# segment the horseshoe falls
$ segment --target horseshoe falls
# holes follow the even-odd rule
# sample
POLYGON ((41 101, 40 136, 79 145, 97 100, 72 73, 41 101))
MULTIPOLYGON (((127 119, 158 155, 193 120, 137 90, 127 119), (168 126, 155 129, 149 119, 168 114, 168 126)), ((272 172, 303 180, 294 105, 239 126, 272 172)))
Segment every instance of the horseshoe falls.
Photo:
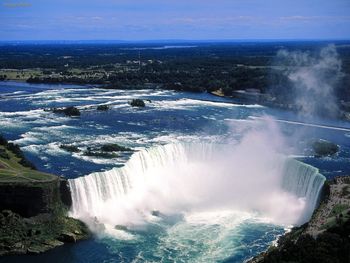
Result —
MULTIPOLYGON (((69 181, 73 200, 71 215, 86 222, 96 234, 111 239, 126 240, 133 243, 139 238, 140 232, 156 229, 167 234, 166 236, 160 235, 156 250, 151 253, 169 261, 190 262, 208 262, 220 261, 234 254, 236 238, 230 236, 244 231, 249 225, 260 224, 275 224, 283 226, 304 223, 309 219, 314 209, 325 178, 316 168, 298 161, 275 154, 273 158, 261 156, 258 162, 254 164, 254 153, 248 149, 248 154, 253 158, 252 163, 242 161, 240 154, 247 145, 243 144, 238 145, 178 143, 149 148, 135 153, 123 167, 92 174, 69 181), (181 246, 176 248, 171 246, 181 246)), ((153 259, 146 256, 147 261, 153 259)))
POLYGON ((53 262, 71 263, 90 262, 210 262, 241 263, 265 250, 290 227, 308 221, 316 205, 325 179, 337 175, 350 173, 348 162, 349 151, 349 124, 319 120, 316 126, 297 125, 301 120, 291 112, 286 112, 257 105, 242 105, 225 98, 214 97, 209 94, 188 93, 159 90, 107 90, 91 87, 68 85, 40 85, 10 82, 1 84, 6 93, 2 99, 7 102, 0 104, 0 121, 3 135, 19 145, 27 157, 42 171, 64 176, 69 179, 73 205, 68 214, 84 221, 94 234, 92 239, 72 245, 67 245, 34 257, 26 256, 6 258, 6 262, 53 262), (316 135, 341 146, 337 157, 315 158, 308 152, 308 141, 316 135), (117 152, 110 158, 86 155, 89 147, 97 151, 105 144, 116 144, 133 149, 133 152, 117 152), (45 108, 77 106, 82 111, 79 119, 54 114, 45 108), (134 109, 127 103, 134 98, 142 98, 148 103, 144 109, 134 109), (60 148, 61 144, 75 146, 80 150, 73 153, 60 148), (106 112, 97 111, 96 106, 107 103, 111 109, 106 112), (290 159, 291 154, 295 154, 297 159, 290 159), (334 129, 330 127, 344 127, 347 129, 334 129), (296 134, 300 135, 297 139, 291 135, 296 134), (290 145, 297 149, 290 151, 290 145))

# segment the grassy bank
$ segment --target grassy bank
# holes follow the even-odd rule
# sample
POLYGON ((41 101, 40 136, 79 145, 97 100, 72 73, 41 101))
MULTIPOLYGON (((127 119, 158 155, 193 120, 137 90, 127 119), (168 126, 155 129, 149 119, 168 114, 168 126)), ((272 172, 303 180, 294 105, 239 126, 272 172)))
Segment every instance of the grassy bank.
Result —
POLYGON ((88 238, 90 234, 86 226, 81 222, 75 219, 67 217, 67 213, 69 208, 63 200, 67 199, 67 191, 62 191, 67 181, 54 175, 37 171, 31 163, 27 161, 18 146, 7 142, 4 138, 0 137, 0 146, 0 255, 33 253, 31 254, 41 253, 67 242, 75 242, 79 240, 88 238))

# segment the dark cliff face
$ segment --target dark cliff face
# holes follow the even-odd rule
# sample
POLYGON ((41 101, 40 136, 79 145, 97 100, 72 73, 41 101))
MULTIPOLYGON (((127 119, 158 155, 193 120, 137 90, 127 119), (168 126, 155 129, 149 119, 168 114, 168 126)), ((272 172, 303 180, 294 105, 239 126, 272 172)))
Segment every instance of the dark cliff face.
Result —
POLYGON ((45 181, 17 182, 4 182, 0 183, 0 256, 14 254, 36 254, 41 253, 65 243, 73 243, 79 240, 89 238, 90 233, 85 224, 73 218, 67 217, 67 208, 69 208, 72 202, 68 181, 62 178, 56 177, 54 179, 45 181))
POLYGON ((67 180, 58 178, 48 182, 38 182, 34 184, 30 183, 29 184, 21 183, 6 183, 0 184, 0 211, 5 210, 10 210, 24 217, 31 217, 43 213, 50 213, 58 203, 62 203, 69 208, 72 203, 70 192, 67 180))
POLYGON ((63 204, 69 208, 72 206, 72 200, 70 188, 67 180, 62 178, 60 178, 60 188, 59 186, 60 194, 60 198, 63 204))

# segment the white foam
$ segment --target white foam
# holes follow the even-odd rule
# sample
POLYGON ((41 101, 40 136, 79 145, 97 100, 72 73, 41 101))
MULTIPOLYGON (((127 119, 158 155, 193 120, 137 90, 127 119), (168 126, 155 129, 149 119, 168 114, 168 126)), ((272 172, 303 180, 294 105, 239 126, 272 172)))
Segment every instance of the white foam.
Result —
MULTIPOLYGON (((345 127, 341 127, 325 125, 316 124, 303 122, 293 121, 288 120, 276 119, 275 121, 277 122, 290 124, 295 125, 299 125, 303 126, 312 127, 318 128, 335 130, 342 131, 350 132, 350 128, 345 127)), ((254 119, 262 119, 264 118, 254 116, 250 116, 249 118, 254 119)))
POLYGON ((209 106, 214 107, 233 108, 237 107, 252 108, 263 108, 264 106, 256 104, 247 105, 245 104, 236 104, 232 103, 220 102, 201 100, 192 99, 184 98, 186 99, 172 100, 154 101, 152 102, 155 107, 167 110, 182 109, 194 108, 198 107, 209 106))
POLYGON ((10 141, 12 142, 19 145, 27 145, 41 143, 42 141, 40 137, 41 137, 41 133, 35 132, 30 132, 32 131, 28 132, 27 132, 21 135, 21 138, 16 140, 10 141))

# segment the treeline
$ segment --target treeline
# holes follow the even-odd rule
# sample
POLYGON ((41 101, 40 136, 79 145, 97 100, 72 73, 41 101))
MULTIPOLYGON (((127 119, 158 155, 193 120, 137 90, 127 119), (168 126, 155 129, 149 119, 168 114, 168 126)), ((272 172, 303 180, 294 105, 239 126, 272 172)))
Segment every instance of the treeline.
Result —
MULTIPOLYGON (((52 45, 48 44, 34 45, 8 45, 0 46, 0 68, 24 69, 37 68, 42 69, 42 75, 29 77, 28 82, 35 83, 99 84, 109 88, 118 88, 127 89, 142 88, 145 84, 151 87, 161 87, 167 89, 194 91, 210 91, 221 89, 227 95, 231 95, 233 91, 245 89, 256 89, 264 93, 268 93, 274 96, 282 103, 287 103, 294 99, 293 88, 289 79, 273 67, 277 52, 282 49, 291 51, 295 50, 312 52, 316 52, 330 43, 325 41, 313 41, 297 42, 292 42, 200 43, 178 43, 178 45, 193 46, 188 48, 179 48, 161 49, 165 44, 88 44, 52 45)), ((346 41, 336 41, 337 51, 342 61, 343 77, 336 88, 337 97, 341 100, 350 101, 350 47, 346 41)))

